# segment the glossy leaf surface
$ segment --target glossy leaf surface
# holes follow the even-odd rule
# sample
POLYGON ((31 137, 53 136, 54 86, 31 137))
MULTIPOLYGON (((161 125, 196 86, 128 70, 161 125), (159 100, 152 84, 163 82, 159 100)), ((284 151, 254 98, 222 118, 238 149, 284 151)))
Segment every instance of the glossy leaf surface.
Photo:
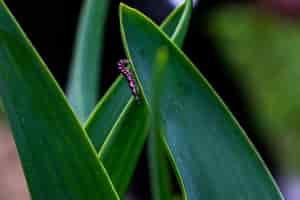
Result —
POLYGON ((73 200, 102 199, 115 200, 119 199, 102 164, 98 159, 96 153, 84 131, 68 105, 62 91, 59 87, 43 62, 26 37, 5 5, 1 0, 0 6, 0 90, 4 107, 7 113, 21 160, 31 195, 33 200, 49 200, 58 199, 73 200))
POLYGON ((79 119, 83 122, 87 119, 96 104, 100 82, 101 72, 102 49, 103 43, 104 30, 109 1, 107 0, 84 0, 83 6, 80 18, 72 62, 70 70, 70 75, 67 87, 67 95, 73 108, 79 119))
POLYGON ((154 71, 153 62, 159 49, 167 48, 169 57, 160 84, 161 88, 158 107, 161 122, 166 144, 176 166, 185 190, 185 197, 192 200, 205 199, 215 200, 224 199, 283 199, 266 167, 245 134, 219 97, 201 74, 189 60, 154 23, 137 11, 126 6, 122 5, 120 11, 124 45, 143 89, 146 98, 151 101, 151 90, 154 71))

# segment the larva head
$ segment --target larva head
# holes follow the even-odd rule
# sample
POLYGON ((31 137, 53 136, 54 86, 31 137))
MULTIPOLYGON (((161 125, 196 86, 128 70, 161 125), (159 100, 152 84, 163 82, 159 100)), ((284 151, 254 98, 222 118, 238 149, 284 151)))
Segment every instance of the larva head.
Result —
POLYGON ((122 68, 126 66, 128 63, 129 65, 129 61, 126 59, 122 59, 120 60, 119 60, 117 64, 118 66, 118 67, 122 68))

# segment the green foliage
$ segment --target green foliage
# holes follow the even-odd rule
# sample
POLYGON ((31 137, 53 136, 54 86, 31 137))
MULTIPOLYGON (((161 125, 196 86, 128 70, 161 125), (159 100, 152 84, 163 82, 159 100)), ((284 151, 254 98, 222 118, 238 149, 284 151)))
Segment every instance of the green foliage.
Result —
POLYGON ((154 23, 137 11, 121 4, 120 12, 122 29, 122 36, 127 55, 130 59, 142 90, 147 100, 151 106, 152 82, 156 74, 161 76, 159 85, 160 89, 157 106, 158 113, 155 117, 160 119, 160 125, 159 130, 163 132, 163 136, 181 180, 182 187, 187 199, 268 199, 273 200, 282 198, 271 176, 245 134, 236 121, 212 88, 196 68, 187 58, 154 23), (168 52, 168 61, 162 74, 156 73, 152 66, 158 51, 162 48, 166 48, 168 52))
POLYGON ((139 12, 124 5, 120 5, 120 20, 123 43, 130 62, 130 68, 135 74, 139 90, 139 102, 133 98, 124 78, 119 76, 92 112, 97 96, 97 85, 104 19, 107 8, 107 1, 99 1, 87 0, 82 15, 68 88, 68 94, 76 115, 72 112, 64 95, 45 65, 1 0, 0 8, 0 90, 4 106, 9 119, 25 173, 32 199, 36 200, 59 199, 78 200, 89 199, 123 199, 147 136, 150 131, 149 154, 151 168, 153 195, 154 199, 173 199, 166 156, 171 160, 185 199, 208 199, 212 200, 223 199, 282 199, 271 176, 241 128, 209 84, 176 45, 182 46, 187 30, 191 13, 192 1, 188 0, 173 12, 163 23, 160 28, 139 12), (88 122, 84 125, 77 121, 76 116, 83 122, 88 116, 88 122), (87 49, 92 53, 87 54, 87 49))
POLYGON ((300 113, 300 106, 299 102, 300 94, 300 87, 296 87, 300 84, 300 72, 299 68, 300 62, 299 52, 300 42, 300 30, 298 21, 293 22, 288 19, 276 17, 269 14, 258 12, 252 7, 225 7, 210 15, 210 28, 212 33, 216 39, 215 42, 222 47, 226 61, 230 64, 228 70, 234 79, 238 80, 251 109, 252 118, 255 120, 255 125, 260 131, 261 140, 268 144, 276 156, 277 161, 284 173, 292 172, 300 174, 300 160, 298 155, 300 154, 300 128, 298 120, 300 113))
POLYGON ((95 150, 89 141, 87 135, 72 112, 61 90, 50 73, 47 68, 15 21, 2 1, 0 7, 0 89, 3 103, 9 119, 15 140, 22 163, 30 192, 33 200, 68 199, 76 200, 91 199, 100 199, 104 196, 108 199, 119 199, 102 164, 97 158, 95 150))
MULTIPOLYGON (((121 198, 124 195, 129 183, 147 135, 149 131, 148 126, 148 110, 142 98, 139 103, 133 100, 126 81, 122 76, 119 76, 96 107, 94 111, 91 115, 86 125, 86 129, 90 137, 96 148, 100 150, 99 157, 103 162, 121 198)), ((185 28, 186 26, 180 25, 180 21, 185 20, 185 24, 189 21, 182 14, 188 7, 184 4, 173 11, 162 24, 162 28, 172 34, 178 26, 185 28)), ((184 39, 185 30, 176 37, 182 43, 184 39)), ((148 160, 151 162, 156 162, 156 160, 148 160)), ((162 186, 166 186, 164 183, 162 186)))
MULTIPOLYGON (((155 127, 152 127, 151 134, 149 135, 148 146, 148 157, 150 173, 151 185, 153 199, 158 200, 166 200, 174 198, 172 192, 171 173, 166 156, 167 149, 165 148, 162 140, 157 130, 155 130, 155 127)), ((182 46, 187 32, 188 26, 192 11, 192 1, 188 0, 182 6, 177 9, 162 23, 161 28, 167 35, 171 36, 173 41, 180 47, 182 46)), ((158 66, 163 66, 166 58, 165 52, 163 51, 158 52, 156 60, 154 63, 153 67, 158 66)), ((158 78, 157 82, 160 82, 159 77, 158 78)))
POLYGON ((101 67, 101 60, 105 24, 109 1, 107 0, 85 0, 83 7, 79 24, 78 30, 72 63, 70 70, 70 75, 67 87, 67 93, 70 103, 78 117, 81 121, 85 121, 96 104, 99 86, 101 67))

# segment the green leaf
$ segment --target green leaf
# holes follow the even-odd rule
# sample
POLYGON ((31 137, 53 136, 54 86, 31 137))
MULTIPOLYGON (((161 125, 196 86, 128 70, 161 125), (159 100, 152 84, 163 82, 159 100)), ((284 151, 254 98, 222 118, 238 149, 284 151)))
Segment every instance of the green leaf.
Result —
POLYGON ((98 159, 95 150, 90 143, 86 134, 73 114, 61 90, 43 62, 5 5, 2 0, 0 3, 0 90, 3 101, 4 107, 8 115, 14 137, 21 160, 31 195, 33 200, 63 200, 109 199, 110 200, 119 199, 102 164, 98 159))
MULTIPOLYGON (((169 200, 173 199, 171 179, 167 156, 168 155, 163 142, 160 131, 159 126, 160 119, 152 116, 156 116, 156 109, 151 113, 152 119, 152 131, 149 136, 148 145, 148 153, 150 174, 151 186, 153 199, 158 200, 169 200)), ((153 66, 156 70, 155 69, 155 74, 159 74, 159 76, 153 76, 154 80, 153 81, 153 85, 156 89, 152 90, 153 94, 152 95, 153 98, 152 103, 152 107, 157 107, 156 104, 158 99, 158 95, 156 95, 161 89, 158 84, 162 81, 160 75, 165 70, 163 70, 167 62, 168 56, 167 49, 162 48, 158 52, 153 66)))
POLYGON ((159 134, 156 129, 152 129, 154 130, 149 134, 148 147, 148 158, 150 174, 151 185, 152 197, 153 200, 169 200, 173 199, 172 192, 172 184, 170 168, 169 169, 167 154, 163 143, 161 137, 160 139, 159 134))
POLYGON ((161 26, 161 29, 168 35, 172 37, 172 41, 180 47, 182 46, 187 32, 192 12, 192 0, 186 0, 185 3, 180 6, 173 11, 163 22, 161 26))
MULTIPOLYGON (((100 151, 100 149, 111 130, 115 123, 118 119, 120 114, 123 112, 124 108, 128 103, 131 96, 131 93, 128 87, 126 80, 120 75, 115 81, 105 94, 91 114, 88 119, 86 123, 85 127, 96 149, 100 151)), ((162 29, 167 32, 171 35, 174 31, 180 20, 185 7, 184 4, 173 11, 166 19, 162 24, 162 29)), ((184 35, 180 35, 180 40, 184 40, 184 35)))
MULTIPOLYGON (((185 38, 186 33, 187 33, 190 20, 192 12, 192 0, 186 0, 184 5, 185 7, 177 25, 175 28, 174 32, 172 34, 172 41, 180 47, 182 46, 185 38)), ((172 30, 171 28, 169 29, 168 24, 172 25, 172 23, 168 18, 164 24, 163 22, 162 29, 164 30, 168 30, 166 29, 172 30)), ((170 19, 174 18, 174 20, 179 17, 178 16, 179 12, 175 12, 173 16, 171 13, 170 19)))
POLYGON ((248 96, 247 101, 251 110, 249 114, 258 133, 259 138, 268 148, 273 150, 271 155, 279 169, 281 175, 288 174, 292 171, 298 174, 300 171, 300 142, 300 124, 298 119, 300 115, 300 87, 295 87, 300 85, 299 73, 300 75, 300 56, 298 56, 300 49, 300 25, 296 22, 288 23, 279 16, 270 14, 257 15, 257 8, 254 6, 244 6, 233 7, 223 7, 216 10, 210 16, 210 20, 209 29, 214 38, 216 43, 222 48, 222 52, 226 63, 229 63, 227 70, 239 85, 242 92, 248 96))
MULTIPOLYGON (((114 184, 120 196, 124 196, 137 162, 140 153, 147 135, 148 120, 144 103, 138 104, 134 101, 130 100, 131 94, 126 81, 122 76, 119 76, 103 97, 88 120, 85 127, 96 149, 101 149, 99 155, 109 173, 114 184)), ((173 11, 163 24, 162 27, 167 31, 173 32, 180 20, 184 9, 184 4, 173 11)), ((180 35, 181 38, 182 42, 184 37, 180 35)))
POLYGON ((112 134, 111 131, 114 125, 123 111, 125 107, 128 103, 131 97, 131 93, 128 87, 126 80, 120 75, 108 90, 98 104, 88 119, 85 128, 89 136, 97 151, 101 151, 100 150, 109 134, 112 134))
POLYGON ((100 160, 101 160, 106 168, 117 191, 122 200, 126 192, 135 168, 149 129, 149 112, 148 108, 145 104, 145 101, 141 98, 138 102, 132 97, 117 121, 108 137, 102 147, 99 153, 100 160))
POLYGON ((107 0, 85 0, 82 10, 78 30, 72 63, 70 70, 70 75, 67 87, 67 92, 69 100, 75 112, 81 121, 85 121, 96 104, 99 87, 99 79, 101 70, 100 63, 101 65, 101 60, 105 22, 107 14, 109 1, 107 0))
MULTIPOLYGON (((167 157, 166 150, 161 139, 158 129, 153 128, 153 130, 149 137, 148 144, 148 158, 150 173, 151 187, 153 199, 158 200, 168 200, 173 198, 172 192, 171 171, 169 168, 167 157)), ((167 35, 172 36, 173 34, 172 40, 180 47, 182 47, 185 36, 187 32, 189 22, 192 11, 192 0, 187 0, 185 3, 168 16, 166 20, 162 23, 161 28, 167 35), (178 29, 178 32, 174 31, 178 29)), ((158 59, 154 66, 164 65, 163 59, 159 59, 161 57, 161 52, 158 52, 158 59)), ((160 80, 157 81, 160 82, 160 80)))
POLYGON ((151 101, 150 97, 154 70, 152 64, 159 49, 163 47, 168 49, 169 58, 160 83, 161 90, 159 98, 159 116, 154 116, 161 118, 161 129, 164 133, 165 141, 181 179, 181 183, 184 188, 185 199, 217 199, 283 199, 269 172, 242 129, 212 88, 206 80, 188 59, 154 23, 137 11, 126 6, 121 5, 121 21, 124 45, 143 89, 147 101, 151 101))

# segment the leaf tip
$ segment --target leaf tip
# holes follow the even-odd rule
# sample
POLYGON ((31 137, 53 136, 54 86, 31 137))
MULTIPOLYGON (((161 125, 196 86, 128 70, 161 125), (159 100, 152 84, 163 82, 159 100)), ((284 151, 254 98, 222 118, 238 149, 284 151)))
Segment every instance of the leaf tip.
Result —
POLYGON ((125 13, 129 11, 129 10, 133 10, 133 8, 129 7, 129 6, 122 2, 121 2, 119 6, 119 15, 122 20, 122 17, 124 14, 125 13))

